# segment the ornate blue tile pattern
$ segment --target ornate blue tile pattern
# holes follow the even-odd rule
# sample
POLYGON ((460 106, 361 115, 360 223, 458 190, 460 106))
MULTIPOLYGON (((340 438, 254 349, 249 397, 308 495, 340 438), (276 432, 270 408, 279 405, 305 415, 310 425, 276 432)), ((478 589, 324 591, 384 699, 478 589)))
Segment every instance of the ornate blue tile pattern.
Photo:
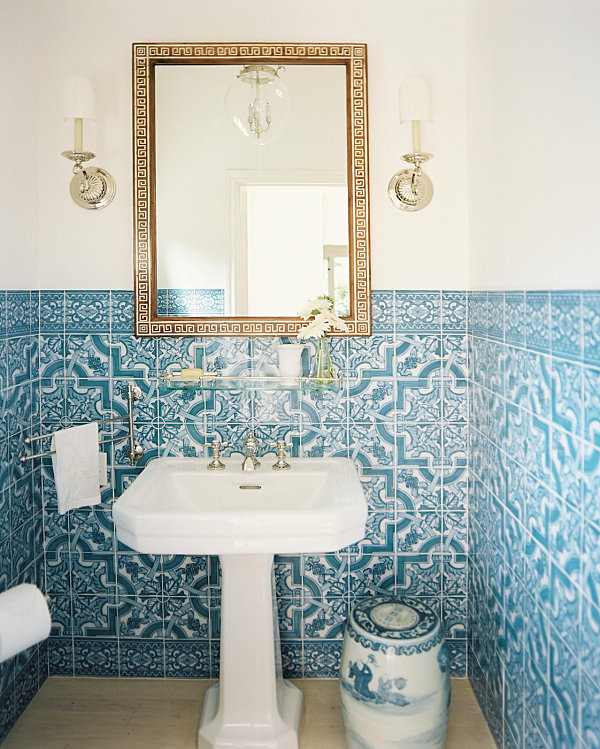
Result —
POLYGON ((231 443, 228 454, 239 454, 244 433, 252 426, 264 445, 276 437, 293 442, 292 456, 345 455, 355 460, 370 507, 366 538, 337 552, 275 559, 284 670, 288 676, 336 676, 340 657, 342 626, 350 608, 365 597, 389 594, 419 597, 443 617, 454 674, 470 674, 497 742, 505 747, 600 747, 597 696, 600 686, 600 503, 600 292, 536 292, 374 291, 374 332, 370 338, 331 339, 332 356, 349 381, 341 393, 161 394, 155 376, 164 369, 184 365, 235 373, 273 373, 276 362, 272 339, 135 339, 132 294, 127 291, 13 291, 0 294, 0 590, 23 580, 35 581, 51 593, 54 629, 49 643, 0 666, 1 735, 5 734, 48 673, 135 676, 216 677, 219 669, 220 572, 217 558, 140 555, 116 542, 110 505, 153 457, 166 454, 203 455, 205 443, 219 436, 231 443), (112 483, 100 506, 58 517, 50 464, 18 464, 25 434, 100 417, 124 414, 124 386, 134 378, 145 394, 138 411, 139 434, 147 453, 142 465, 130 469, 118 442, 108 452, 112 483))
MULTIPOLYGON (((0 341, 0 371, 7 417, 0 437, 7 456, 20 448, 18 441, 32 427, 46 432, 63 425, 124 414, 124 385, 134 378, 145 394, 137 412, 138 434, 146 452, 142 465, 130 469, 118 442, 108 452, 112 482, 100 506, 58 517, 51 465, 43 461, 27 484, 21 467, 3 460, 0 517, 1 543, 13 550, 10 564, 1 553, 3 585, 15 578, 12 567, 30 564, 26 545, 40 527, 42 500, 46 562, 40 582, 52 594, 53 632, 46 652, 50 673, 90 675, 216 677, 219 669, 220 573, 217 558, 143 556, 116 542, 110 509, 112 503, 151 459, 160 455, 203 455, 205 443, 219 436, 231 443, 228 454, 239 453, 244 434, 251 426, 265 445, 276 437, 293 443, 292 456, 349 455, 357 464, 371 510, 366 539, 334 554, 281 557, 275 560, 284 668, 289 676, 335 676, 340 662, 343 624, 354 603, 375 593, 408 594, 421 598, 445 617, 454 673, 466 673, 466 412, 466 292, 374 292, 374 335, 370 338, 330 339, 333 360, 350 379, 341 393, 158 393, 156 377, 161 370, 185 365, 233 373, 275 373, 274 339, 135 339, 131 291, 69 291, 4 294, 0 310, 3 326, 0 341), (10 519, 22 524, 12 529, 10 519)), ((163 295, 164 310, 194 309, 197 314, 219 312, 222 294, 179 291, 163 295)))
POLYGON ((162 316, 217 316, 225 314, 225 289, 164 289, 160 288, 158 292, 158 314, 162 316))
POLYGON ((592 749, 600 747, 598 700, 600 689, 600 554, 600 456, 600 364, 598 344, 600 337, 600 294, 596 292, 472 292, 468 294, 469 367, 469 619, 468 623, 469 675, 499 747, 592 749), (495 311, 503 306, 503 321, 495 311))
MULTIPOLYGON (((23 449, 23 440, 39 423, 39 292, 9 290, 0 292, 0 592, 25 581, 43 586, 43 550, 42 535, 41 468, 33 463, 21 465, 19 459, 23 449)), ((47 644, 33 647, 0 665, 0 743, 36 693, 47 676, 47 644)))

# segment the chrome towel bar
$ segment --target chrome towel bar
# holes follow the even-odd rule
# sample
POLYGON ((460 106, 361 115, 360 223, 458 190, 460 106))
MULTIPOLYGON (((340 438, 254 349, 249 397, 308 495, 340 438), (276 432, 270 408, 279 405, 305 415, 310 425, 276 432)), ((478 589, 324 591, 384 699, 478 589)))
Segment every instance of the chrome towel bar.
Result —
MULTIPOLYGON (((139 444, 135 442, 133 408, 133 404, 141 399, 142 392, 139 386, 129 383, 127 391, 127 415, 107 419, 96 422, 99 426, 102 425, 120 421, 128 421, 128 434, 107 439, 99 440, 99 445, 107 444, 121 440, 128 439, 128 451, 127 456, 132 467, 143 457, 144 453, 143 449, 139 444)), ((42 452, 31 455, 23 455, 19 458, 21 463, 38 458, 44 457, 55 454, 55 451, 51 450, 50 451, 42 452)), ((40 435, 26 437, 24 441, 27 446, 36 441, 52 437, 54 433, 48 433, 40 435)))

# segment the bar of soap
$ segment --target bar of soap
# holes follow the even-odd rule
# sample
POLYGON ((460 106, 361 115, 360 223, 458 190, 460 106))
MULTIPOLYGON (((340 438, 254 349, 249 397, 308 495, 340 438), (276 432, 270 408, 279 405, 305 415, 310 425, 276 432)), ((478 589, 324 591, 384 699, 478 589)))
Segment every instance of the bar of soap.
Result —
POLYGON ((181 370, 180 376, 183 378, 187 378, 202 377, 204 373, 203 369, 199 368, 186 368, 181 370))

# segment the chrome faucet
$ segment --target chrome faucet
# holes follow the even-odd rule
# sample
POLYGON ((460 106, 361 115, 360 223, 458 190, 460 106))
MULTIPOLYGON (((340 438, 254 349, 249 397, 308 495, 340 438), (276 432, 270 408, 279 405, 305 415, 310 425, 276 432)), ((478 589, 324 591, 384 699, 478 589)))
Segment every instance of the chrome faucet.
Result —
POLYGON ((253 471, 261 465, 257 458, 257 455, 259 443, 251 430, 246 437, 244 444, 244 458, 242 464, 242 470, 247 471, 253 471))

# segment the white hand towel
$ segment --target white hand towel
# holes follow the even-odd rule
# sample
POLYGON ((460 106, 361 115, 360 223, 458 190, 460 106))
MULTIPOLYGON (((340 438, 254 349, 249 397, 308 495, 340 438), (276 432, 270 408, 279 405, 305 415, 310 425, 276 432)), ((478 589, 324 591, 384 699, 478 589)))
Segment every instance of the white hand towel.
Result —
POLYGON ((107 453, 100 450, 98 455, 99 461, 99 486, 101 491, 107 488, 110 484, 108 476, 108 472, 107 453))
POLYGON ((57 493, 59 514, 63 514, 69 510, 85 506, 98 504, 101 500, 99 486, 99 456, 98 427, 95 422, 54 432, 52 440, 54 474, 57 493))

